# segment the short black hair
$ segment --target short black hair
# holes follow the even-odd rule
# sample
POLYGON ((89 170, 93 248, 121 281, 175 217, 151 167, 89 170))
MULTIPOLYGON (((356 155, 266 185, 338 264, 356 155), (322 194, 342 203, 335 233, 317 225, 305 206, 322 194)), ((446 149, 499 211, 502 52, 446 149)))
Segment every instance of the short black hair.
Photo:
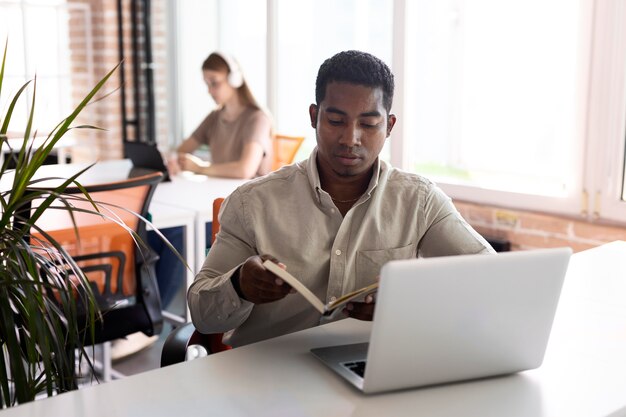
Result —
POLYGON ((349 50, 338 53, 324 61, 319 69, 316 81, 316 104, 318 105, 325 99, 326 87, 330 82, 344 82, 372 87, 382 87, 383 93, 383 104, 388 113, 390 112, 393 100, 394 90, 394 76, 389 67, 380 59, 366 52, 355 50, 349 50))

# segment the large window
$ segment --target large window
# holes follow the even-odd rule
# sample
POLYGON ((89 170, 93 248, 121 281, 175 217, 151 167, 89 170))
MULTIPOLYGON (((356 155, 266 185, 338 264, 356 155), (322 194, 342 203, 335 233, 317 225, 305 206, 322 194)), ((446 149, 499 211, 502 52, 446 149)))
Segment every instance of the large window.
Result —
MULTIPOLYGON (((35 104, 35 119, 33 125, 41 131, 50 130, 74 108, 74 85, 86 85, 92 83, 93 59, 91 55, 90 18, 88 5, 76 4, 67 5, 63 0, 50 0, 46 2, 36 3, 14 0, 2 0, 0 4, 0 48, 4 50, 5 41, 8 41, 7 65, 4 79, 1 109, 6 112, 8 101, 27 80, 37 77, 37 100, 35 104), (70 23, 76 35, 72 41, 69 34, 70 23)), ((23 131, 32 102, 24 95, 13 116, 9 131, 13 136, 19 136, 23 131)))
MULTIPOLYGON (((176 4, 178 16, 178 59, 170 61, 178 66, 182 114, 181 136, 187 137, 214 106, 202 81, 200 66, 204 58, 214 49, 229 52, 237 58, 257 99, 268 107, 274 118, 276 132, 307 137, 297 157, 305 159, 316 144, 308 116, 308 106, 314 102, 315 75, 322 61, 337 52, 347 49, 362 49, 372 53, 390 63, 392 56, 392 0, 310 0, 302 1, 278 0, 265 2, 256 0, 187 0, 176 4)), ((388 159, 389 151, 385 147, 384 156, 388 159)))
POLYGON ((229 53, 237 59, 245 75, 246 80, 257 100, 262 104, 267 104, 266 53, 266 4, 262 1, 238 0, 187 0, 168 3, 170 7, 169 14, 177 16, 174 22, 175 28, 170 35, 176 39, 168 53, 170 67, 169 73, 178 75, 171 87, 178 96, 174 101, 178 104, 170 110, 179 114, 178 120, 173 120, 171 125, 176 126, 172 140, 176 143, 188 137, 215 106, 208 93, 207 87, 203 80, 201 68, 203 62, 212 51, 219 50, 229 53))
MULTIPOLYGON (((203 56, 212 48, 229 49, 241 60, 248 75, 274 115, 278 132, 308 136, 299 158, 306 157, 315 144, 306 109, 314 99, 314 78, 322 60, 343 49, 360 49, 375 54, 391 65, 398 79, 394 109, 400 120, 383 155, 397 166, 435 179, 455 199, 592 218, 626 221, 624 148, 626 137, 626 3, 622 0, 443 0, 439 1, 423 0, 299 0, 237 0, 236 8, 256 17, 251 21, 232 11, 229 1, 214 0, 214 14, 197 18, 214 23, 212 43, 205 43, 203 56)), ((197 29, 198 25, 185 19, 185 27, 197 29)))
POLYGON ((405 122, 407 131, 412 132, 413 140, 406 140, 407 168, 466 185, 560 197, 571 191, 575 156, 580 150, 580 138, 576 135, 578 95, 580 8, 570 0, 533 0, 521 1, 475 0, 463 2, 455 0, 438 1, 418 0, 407 3, 407 18, 412 24, 407 26, 407 85, 405 122))
MULTIPOLYGON (((338 52, 349 49, 359 49, 372 53, 390 64, 392 57, 392 22, 393 2, 389 0, 317 0, 301 1, 279 0, 277 4, 276 35, 276 83, 272 86, 275 97, 274 112, 278 130, 288 134, 308 136, 298 156, 306 158, 315 145, 314 131, 310 126, 308 111, 309 105, 315 102, 315 80, 319 66, 326 59, 338 52)), ((388 158, 388 150, 385 148, 383 157, 388 158)))
MULTIPOLYGON (((584 130, 581 121, 587 93, 585 79, 588 52, 581 34, 590 15, 581 16, 582 2, 567 0, 500 1, 496 0, 448 0, 435 2, 419 0, 407 2, 406 63, 406 81, 404 161, 406 169, 426 175, 442 183, 490 190, 507 191, 507 199, 521 194, 553 197, 553 204, 566 208, 579 194, 581 175, 577 158, 581 154, 584 130)), ((503 200, 501 195, 491 193, 494 202, 503 200)), ((535 200, 541 209, 546 200, 535 200)))
POLYGON ((590 57, 590 89, 588 101, 588 120, 584 193, 588 196, 587 213, 593 218, 602 218, 626 222, 626 192, 625 169, 626 111, 626 2, 618 0, 596 1, 594 12, 594 35, 592 39, 592 53, 590 57))

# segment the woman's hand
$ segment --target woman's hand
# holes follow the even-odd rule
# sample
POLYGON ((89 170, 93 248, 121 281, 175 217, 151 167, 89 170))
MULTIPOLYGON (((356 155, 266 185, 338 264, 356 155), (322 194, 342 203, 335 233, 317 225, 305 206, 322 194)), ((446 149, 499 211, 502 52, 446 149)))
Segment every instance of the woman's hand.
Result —
POLYGON ((205 174, 204 170, 210 166, 211 164, 194 155, 186 153, 178 154, 178 164, 181 170, 201 174, 205 174))

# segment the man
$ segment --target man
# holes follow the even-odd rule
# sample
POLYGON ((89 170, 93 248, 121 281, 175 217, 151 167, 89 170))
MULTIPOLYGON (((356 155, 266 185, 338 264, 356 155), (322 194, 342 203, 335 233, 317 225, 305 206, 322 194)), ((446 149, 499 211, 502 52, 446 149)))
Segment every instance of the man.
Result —
POLYGON ((263 267, 262 262, 267 258, 279 262, 322 300, 327 302, 375 281, 383 264, 392 259, 492 252, 490 245, 463 220, 446 195, 427 179, 392 168, 377 158, 397 119, 391 112, 394 84, 392 72, 380 59, 363 52, 346 50, 325 61, 319 70, 316 82, 316 103, 309 107, 311 125, 316 131, 317 147, 308 159, 242 185, 224 203, 220 216, 221 230, 214 245, 188 293, 188 299, 193 323, 200 332, 210 333, 232 331, 225 340, 234 347, 315 326, 323 322, 349 316, 361 319, 372 319, 374 306, 373 296, 362 302, 354 302, 328 318, 321 315, 287 284, 263 267))

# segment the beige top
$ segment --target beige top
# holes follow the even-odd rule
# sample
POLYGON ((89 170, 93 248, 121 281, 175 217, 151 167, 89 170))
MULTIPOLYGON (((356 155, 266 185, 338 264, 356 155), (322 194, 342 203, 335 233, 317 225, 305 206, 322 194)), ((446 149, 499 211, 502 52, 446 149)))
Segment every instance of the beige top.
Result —
POLYGON ((375 282, 383 263, 394 259, 494 252, 488 243, 464 221, 449 199, 435 184, 420 176, 392 168, 383 161, 377 162, 369 187, 344 218, 332 201, 330 195, 321 189, 315 149, 310 158, 242 185, 225 200, 220 213, 221 230, 202 268, 188 292, 188 299, 192 320, 197 329, 206 333, 224 332, 235 329, 226 339, 234 347, 300 330, 345 317, 340 308, 331 317, 323 317, 298 294, 290 294, 277 302, 255 305, 239 298, 229 278, 247 258, 253 255, 270 254, 286 265, 288 270, 325 303, 336 297, 375 282))
POLYGON ((271 120, 263 111, 249 106, 235 121, 225 121, 222 109, 212 111, 201 123, 192 135, 199 143, 208 145, 211 152, 211 163, 224 163, 240 160, 243 146, 252 142, 258 142, 264 150, 264 156, 256 176, 266 175, 271 169, 272 161, 271 120))

